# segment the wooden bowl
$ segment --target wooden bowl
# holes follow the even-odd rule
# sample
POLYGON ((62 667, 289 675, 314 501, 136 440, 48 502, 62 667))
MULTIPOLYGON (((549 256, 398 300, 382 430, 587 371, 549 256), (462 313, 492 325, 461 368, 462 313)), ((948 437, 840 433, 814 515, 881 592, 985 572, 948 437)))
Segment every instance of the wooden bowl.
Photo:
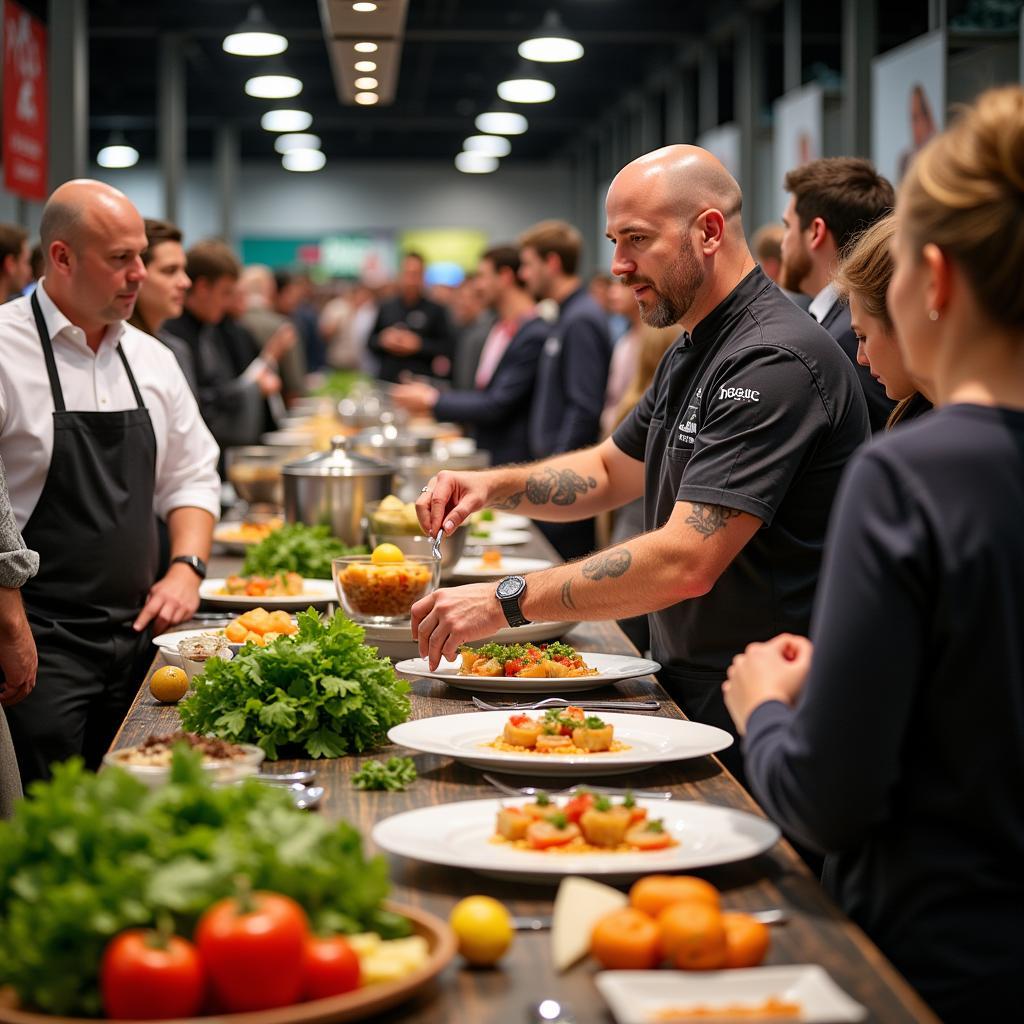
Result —
MULTIPOLYGON (((161 1024, 336 1024, 367 1019, 412 997, 436 977, 451 961, 457 949, 456 937, 445 922, 423 910, 408 905, 385 903, 386 908, 407 918, 412 925, 413 933, 424 937, 428 944, 428 960, 419 970, 398 981, 375 984, 341 995, 268 1010, 234 1014, 213 1014, 208 1016, 167 1021, 161 1024)), ((97 1018, 68 1018, 7 1008, 0 1004, 0 1024, 97 1024, 97 1018)))

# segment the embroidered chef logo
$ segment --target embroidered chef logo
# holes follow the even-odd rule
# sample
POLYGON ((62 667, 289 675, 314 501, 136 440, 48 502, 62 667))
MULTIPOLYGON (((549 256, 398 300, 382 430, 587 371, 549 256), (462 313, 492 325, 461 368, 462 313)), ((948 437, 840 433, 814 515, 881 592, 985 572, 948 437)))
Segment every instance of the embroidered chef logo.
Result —
POLYGON ((760 391, 747 388, 726 387, 722 386, 717 397, 721 400, 730 400, 740 402, 760 402, 760 391))
POLYGON ((693 446, 697 432, 697 420, 699 405, 703 391, 702 387, 698 387, 688 403, 685 413, 678 425, 677 444, 681 443, 693 446))

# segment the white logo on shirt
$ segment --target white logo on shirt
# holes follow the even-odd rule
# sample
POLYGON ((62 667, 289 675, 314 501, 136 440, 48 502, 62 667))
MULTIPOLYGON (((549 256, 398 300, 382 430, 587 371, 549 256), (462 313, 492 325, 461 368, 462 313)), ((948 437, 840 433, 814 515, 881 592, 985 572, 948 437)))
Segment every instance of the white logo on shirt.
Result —
POLYGON ((760 391, 747 388, 737 388, 733 387, 729 388, 723 386, 720 390, 719 399, 730 399, 735 401, 750 402, 759 402, 760 398, 760 391))

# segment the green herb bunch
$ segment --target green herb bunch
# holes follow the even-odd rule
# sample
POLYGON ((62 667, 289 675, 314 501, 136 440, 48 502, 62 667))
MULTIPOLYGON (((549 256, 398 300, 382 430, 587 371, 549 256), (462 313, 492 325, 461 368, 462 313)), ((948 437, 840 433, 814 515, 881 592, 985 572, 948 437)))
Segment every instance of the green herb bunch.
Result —
POLYGON ((214 789, 203 775, 198 754, 183 748, 174 753, 169 784, 151 790, 118 768, 92 775, 77 759, 55 766, 52 781, 34 784, 10 821, 0 824, 0 987, 11 985, 24 1005, 52 1014, 96 1016, 102 1011, 97 978, 104 947, 125 928, 152 926, 160 914, 172 915, 177 933, 191 937, 198 916, 216 900, 233 894, 238 876, 245 876, 255 888, 284 893, 303 905, 315 929, 352 933, 370 930, 389 936, 408 934, 408 922, 381 908, 389 886, 384 858, 365 858, 359 833, 352 825, 296 810, 287 793, 252 781, 214 789))
POLYGON ((299 523, 285 525, 273 531, 263 540, 248 550, 241 574, 268 576, 278 572, 294 572, 308 578, 332 579, 332 559, 351 554, 367 553, 365 546, 349 547, 332 535, 327 525, 311 526, 299 523))
POLYGON ((397 676, 389 660, 377 656, 376 648, 364 646, 364 630, 339 611, 325 624, 314 609, 298 614, 298 633, 279 638, 264 648, 246 644, 232 660, 209 659, 201 683, 179 706, 182 725, 187 730, 260 746, 270 759, 277 759, 281 747, 301 747, 308 757, 338 757, 382 745, 390 728, 410 718, 409 685, 397 676))
POLYGON ((376 760, 367 761, 352 777, 353 784, 357 789, 370 790, 403 791, 418 778, 413 758, 395 756, 382 763, 376 760))

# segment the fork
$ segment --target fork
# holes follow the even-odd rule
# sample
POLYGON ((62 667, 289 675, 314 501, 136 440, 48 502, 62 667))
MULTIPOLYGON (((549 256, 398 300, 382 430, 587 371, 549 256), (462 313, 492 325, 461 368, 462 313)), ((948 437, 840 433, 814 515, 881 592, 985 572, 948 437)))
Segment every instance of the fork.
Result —
POLYGON ((495 704, 489 703, 474 695, 471 700, 478 709, 492 711, 542 710, 549 708, 574 706, 586 710, 625 711, 657 711, 660 707, 660 702, 654 700, 640 701, 618 701, 612 700, 582 701, 570 701, 564 698, 553 697, 530 703, 505 703, 495 704))
POLYGON ((482 773, 482 777, 495 788, 509 796, 534 796, 542 792, 551 796, 572 794, 580 790, 606 795, 617 796, 631 795, 636 798, 654 800, 673 800, 673 794, 668 792, 639 790, 591 785, 576 785, 560 790, 550 790, 537 787, 516 787, 510 786, 489 773, 482 773))

